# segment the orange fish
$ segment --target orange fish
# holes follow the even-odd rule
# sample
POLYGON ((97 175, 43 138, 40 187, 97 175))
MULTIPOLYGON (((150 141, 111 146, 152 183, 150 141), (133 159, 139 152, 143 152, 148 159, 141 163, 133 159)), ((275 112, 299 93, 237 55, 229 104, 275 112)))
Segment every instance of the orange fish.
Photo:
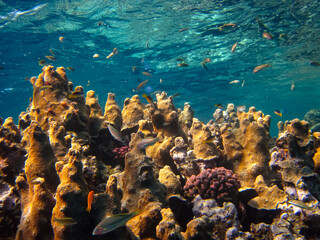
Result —
POLYGON ((150 104, 154 104, 152 99, 151 96, 145 94, 145 93, 142 95, 145 99, 146 97, 146 99, 150 104))
POLYGON ((204 58, 203 61, 204 63, 208 63, 212 61, 211 60, 210 58, 204 58))
POLYGON ((90 191, 88 195, 88 200, 87 198, 88 203, 86 211, 90 213, 91 209, 92 202, 94 197, 94 191, 90 191))
POLYGON ((143 72, 141 73, 147 76, 151 76, 153 75, 147 72, 143 72))
POLYGON ((135 90, 132 91, 137 91, 145 86, 145 84, 149 81, 147 80, 144 81, 139 84, 135 90))
POLYGON ((183 32, 191 28, 187 27, 185 28, 183 28, 179 30, 179 33, 183 32))
POLYGON ((223 25, 219 27, 219 31, 223 31, 221 30, 225 27, 232 26, 233 27, 238 26, 236 24, 232 23, 226 23, 228 24, 223 24, 223 25))
POLYGON ((109 54, 106 58, 108 59, 112 57, 118 53, 118 52, 117 48, 114 48, 112 53, 109 54))
POLYGON ((233 54, 236 50, 238 43, 237 42, 232 46, 231 51, 233 54))
POLYGON ((65 38, 61 36, 60 35, 59 40, 60 42, 64 42, 65 38))
POLYGON ((266 32, 263 33, 263 38, 270 40, 274 37, 270 34, 271 33, 266 32))
POLYGON ((134 73, 137 68, 137 66, 133 66, 132 69, 132 70, 134 73))
POLYGON ((256 73, 268 67, 273 67, 269 64, 264 64, 262 65, 256 66, 253 70, 252 74, 253 73, 256 73))
POLYGON ((47 55, 49 56, 44 56, 48 59, 54 61, 58 60, 53 56, 47 55))

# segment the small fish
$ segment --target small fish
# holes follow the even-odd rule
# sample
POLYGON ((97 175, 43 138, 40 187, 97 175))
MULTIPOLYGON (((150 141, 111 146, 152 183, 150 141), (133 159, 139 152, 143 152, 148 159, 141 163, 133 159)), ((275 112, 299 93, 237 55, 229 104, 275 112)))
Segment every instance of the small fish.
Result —
POLYGON ((303 208, 308 210, 312 210, 312 207, 310 207, 305 203, 299 200, 289 200, 288 203, 298 207, 303 208))
POLYGON ((139 211, 135 211, 135 212, 119 214, 108 217, 107 217, 98 224, 95 228, 92 233, 92 235, 101 235, 112 231, 120 227, 125 225, 129 220, 139 214, 139 211))
POLYGON ((55 55, 52 49, 49 49, 52 55, 55 55))
POLYGON ((99 57, 99 53, 98 55, 97 53, 93 55, 93 58, 98 58, 99 57))
POLYGON ((38 62, 40 66, 44 66, 47 65, 46 60, 42 60, 38 61, 38 62))
POLYGON ((291 87, 291 91, 293 91, 295 89, 295 85, 293 81, 291 87))
POLYGON ((149 44, 149 40, 147 40, 146 45, 146 49, 149 49, 149 45, 147 44, 149 44))
POLYGON ((71 67, 67 67, 67 69, 71 71, 75 71, 75 69, 71 67))
POLYGON ((176 97, 180 95, 180 93, 174 93, 176 94, 172 95, 172 98, 176 97))
POLYGON ((240 112, 242 112, 246 110, 246 106, 245 105, 241 105, 237 107, 237 111, 240 112))
POLYGON ((182 58, 178 58, 175 60, 182 62, 185 60, 182 58))
POLYGON ((60 35, 59 40, 60 42, 64 42, 65 38, 61 36, 60 35))
POLYGON ((201 65, 204 69, 209 70, 205 63, 206 62, 201 62, 201 65))
POLYGON ((90 191, 88 195, 87 202, 87 207, 86 211, 90 213, 91 209, 92 202, 94 197, 94 191, 90 191))
POLYGON ((150 138, 146 138, 142 140, 142 141, 138 143, 137 147, 140 149, 145 149, 149 146, 152 146, 153 145, 160 140, 157 136, 156 138, 148 137, 150 138))
POLYGON ((147 72, 143 72, 141 73, 147 76, 151 76, 153 75, 147 72))
POLYGON ((311 130, 310 128, 311 133, 320 132, 320 123, 318 123, 312 127, 311 126, 311 130))
POLYGON ((134 91, 138 91, 139 89, 143 88, 148 81, 149 80, 144 80, 146 81, 141 82, 134 91))
POLYGON ((133 66, 132 68, 132 72, 135 72, 137 68, 137 66, 133 66))
POLYGON ((124 142, 121 134, 115 127, 110 124, 108 124, 108 129, 113 138, 118 141, 123 142, 124 142))
POLYGON ((181 28, 179 31, 179 33, 186 31, 190 29, 189 27, 184 27, 186 28, 181 28))
POLYGON ((114 48, 112 52, 106 57, 108 59, 112 57, 118 53, 118 52, 117 48, 114 48))
POLYGON ((54 88, 50 85, 44 85, 46 86, 41 86, 40 89, 40 91, 43 91, 47 89, 51 89, 54 88))
POLYGON ((160 91, 154 91, 154 92, 149 95, 161 94, 160 93, 162 92, 160 91))
POLYGON ((87 86, 91 85, 90 84, 90 81, 88 79, 87 86))
POLYGON ((176 65, 179 67, 186 67, 190 66, 186 63, 180 63, 176 65))
POLYGON ((151 96, 147 95, 145 93, 142 95, 145 99, 146 97, 146 99, 150 104, 154 104, 153 100, 152 100, 151 96))
POLYGON ((232 46, 231 51, 233 54, 236 50, 238 43, 237 42, 232 46))
POLYGON ((243 82, 241 86, 242 88, 244 86, 245 82, 245 80, 243 80, 243 82))
POLYGON ((266 32, 264 32, 262 36, 263 36, 263 38, 270 40, 274 39, 273 38, 273 37, 270 33, 266 32))
POLYGON ((103 21, 99 21, 97 24, 99 26, 101 26, 105 25, 103 21))
POLYGON ((160 79, 159 82, 162 83, 163 81, 163 79, 160 79))
POLYGON ((308 63, 312 66, 318 66, 316 67, 320 66, 320 63, 316 61, 311 61, 308 63))
POLYGON ((282 117, 282 112, 279 110, 275 110, 274 113, 279 116, 282 117))
POLYGON ((254 68, 252 73, 256 73, 268 67, 273 67, 269 64, 264 64, 257 66, 254 68))
POLYGON ((211 58, 204 58, 203 61, 204 63, 208 63, 211 62, 211 58))
POLYGON ((0 66, 0 70, 3 70, 5 68, 2 66, 0 66))
POLYGON ((238 26, 236 24, 232 23, 226 23, 228 24, 223 24, 223 25, 219 27, 219 31, 222 31, 224 27, 232 26, 233 27, 238 26))
POLYGON ((77 138, 78 136, 76 132, 72 131, 67 131, 66 133, 71 136, 77 138))
POLYGON ((74 225, 77 224, 77 221, 72 218, 67 217, 65 218, 58 218, 54 217, 53 220, 54 221, 61 225, 66 226, 70 225, 74 225))
POLYGON ((267 28, 260 20, 257 16, 256 18, 256 21, 258 24, 260 31, 266 30, 267 28))
POLYGON ((221 104, 215 104, 214 106, 218 108, 223 108, 223 105, 221 104))
POLYGON ((47 55, 49 56, 44 56, 50 60, 55 61, 58 60, 53 56, 47 55))
POLYGON ((240 82, 239 80, 232 80, 234 81, 230 81, 229 84, 236 84, 240 82))
POLYGON ((212 142, 215 138, 214 136, 211 136, 207 138, 208 139, 202 140, 202 142, 203 144, 212 142))
POLYGON ((73 98, 77 98, 84 95, 84 93, 78 92, 74 92, 70 94, 69 93, 68 98, 72 99, 73 98))

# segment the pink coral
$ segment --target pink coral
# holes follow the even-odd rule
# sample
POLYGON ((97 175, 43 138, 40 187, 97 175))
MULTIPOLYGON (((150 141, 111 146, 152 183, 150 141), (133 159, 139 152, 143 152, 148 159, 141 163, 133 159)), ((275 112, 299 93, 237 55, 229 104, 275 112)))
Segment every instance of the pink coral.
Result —
POLYGON ((194 175, 188 180, 184 187, 185 195, 189 198, 194 198, 199 193, 203 199, 214 199, 221 205, 225 201, 231 201, 235 202, 237 196, 238 190, 240 187, 240 183, 236 176, 232 170, 225 169, 224 167, 219 167, 212 169, 206 169, 196 176, 194 175))
POLYGON ((113 155, 115 159, 115 160, 120 161, 124 161, 125 155, 126 153, 130 151, 130 147, 126 146, 121 146, 123 147, 117 147, 112 150, 113 155))

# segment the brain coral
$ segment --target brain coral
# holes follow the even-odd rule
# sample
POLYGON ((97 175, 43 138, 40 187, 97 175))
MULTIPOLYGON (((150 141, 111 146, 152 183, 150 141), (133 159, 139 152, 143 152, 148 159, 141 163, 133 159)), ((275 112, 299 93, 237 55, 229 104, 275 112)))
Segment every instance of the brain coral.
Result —
POLYGON ((194 175, 190 177, 184 187, 185 195, 189 198, 193 199, 199 193, 203 199, 215 199, 220 206, 225 201, 235 201, 237 194, 238 190, 240 187, 240 183, 233 171, 227 169, 223 167, 219 167, 212 169, 206 169, 196 176, 194 175))

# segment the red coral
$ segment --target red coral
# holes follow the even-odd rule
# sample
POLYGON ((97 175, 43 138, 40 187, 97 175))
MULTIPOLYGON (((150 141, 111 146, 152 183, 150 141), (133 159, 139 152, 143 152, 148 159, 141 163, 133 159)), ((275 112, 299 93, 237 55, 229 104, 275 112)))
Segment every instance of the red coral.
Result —
POLYGON ((123 147, 118 147, 112 150, 113 154, 113 156, 116 160, 121 161, 123 161, 125 157, 125 154, 130 151, 130 148, 127 146, 121 146, 123 147))
POLYGON ((212 169, 206 169, 196 176, 194 175, 188 180, 184 187, 185 195, 189 198, 193 199, 199 193, 203 199, 215 199, 221 206, 224 201, 230 201, 234 202, 237 196, 238 190, 240 187, 240 183, 236 176, 232 170, 225 169, 224 167, 220 167, 212 169))

